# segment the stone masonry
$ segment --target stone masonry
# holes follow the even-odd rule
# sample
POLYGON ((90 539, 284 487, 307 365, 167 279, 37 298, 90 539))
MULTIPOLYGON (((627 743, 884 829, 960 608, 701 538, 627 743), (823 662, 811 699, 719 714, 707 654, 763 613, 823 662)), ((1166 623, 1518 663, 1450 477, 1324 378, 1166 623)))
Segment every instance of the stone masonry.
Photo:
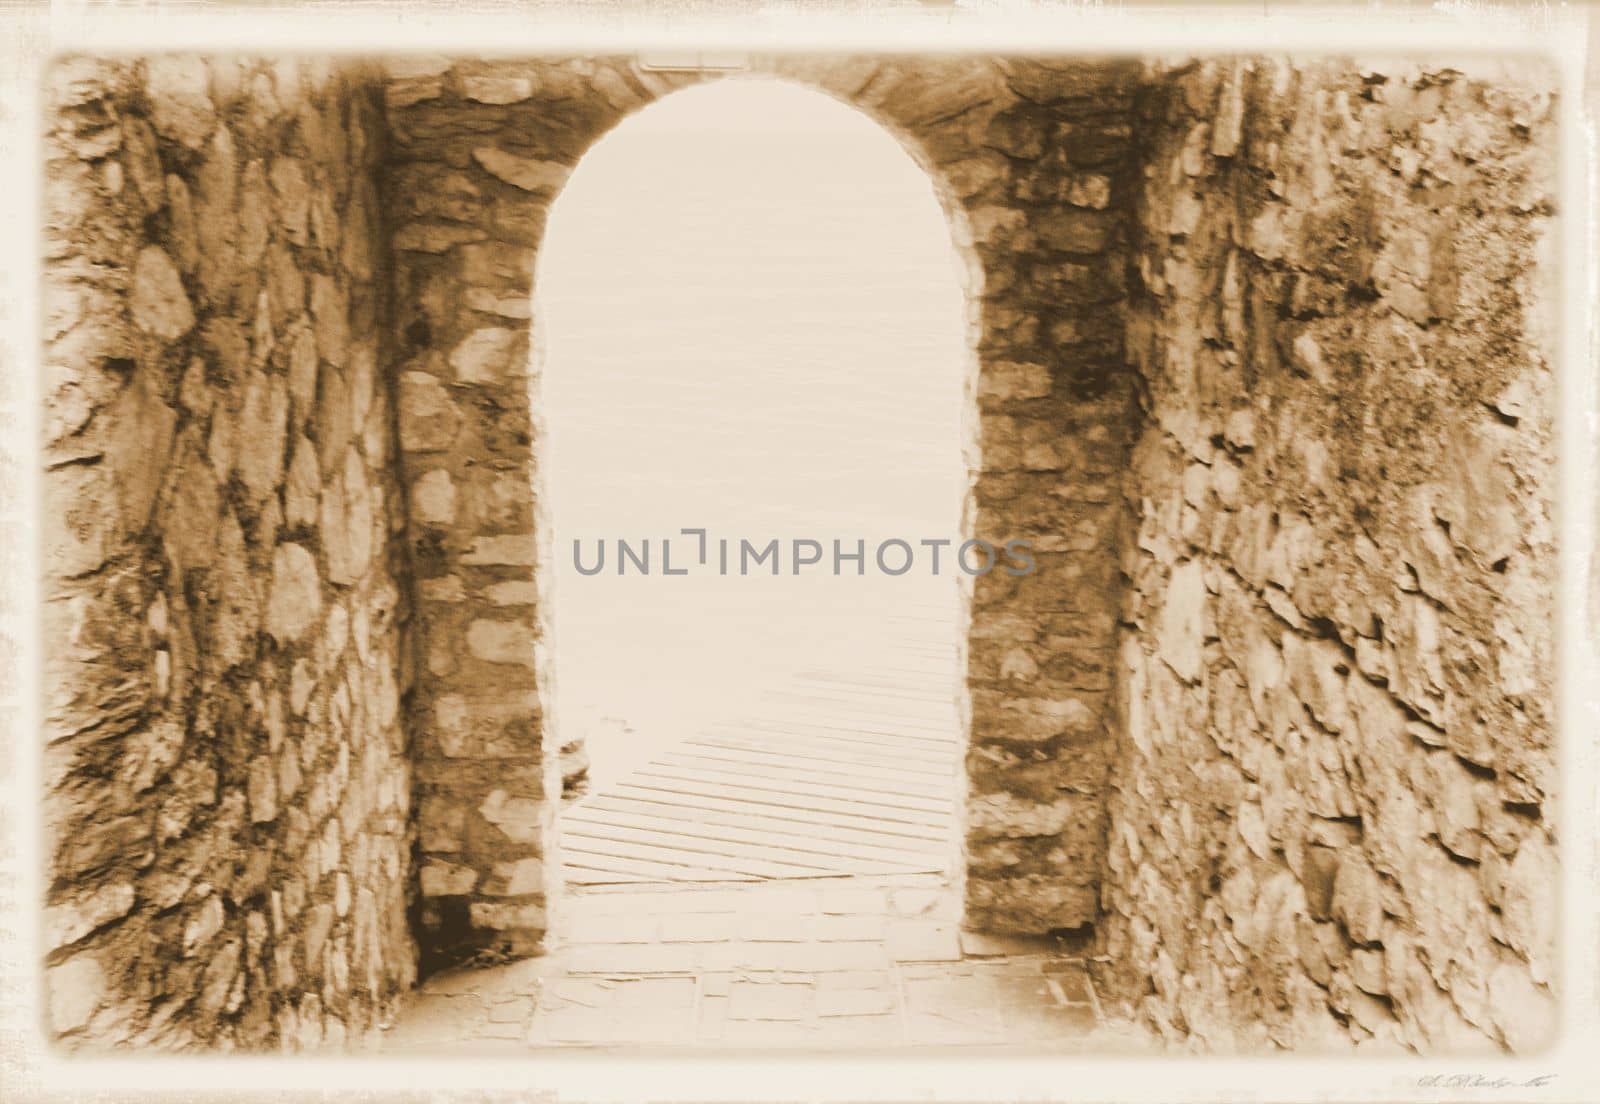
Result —
POLYGON ((540 958, 497 966, 445 970, 428 977, 381 1043, 383 1055, 527 1057, 559 1048, 595 1055, 671 1054, 673 1048, 700 1047, 724 1051, 894 1053, 1008 1055, 1137 1053, 1142 1034, 1102 1016, 1080 949, 1049 937, 988 935, 959 929, 960 901, 936 874, 769 882, 717 887, 666 885, 622 887, 568 895, 553 904, 560 945, 540 958))
MULTIPOLYGON (((1041 931, 1093 923, 1105 833, 1104 801, 1122 503, 1113 486, 1132 430, 1117 313, 1127 261, 1122 210, 1130 193, 1132 65, 841 58, 756 60, 752 69, 819 89, 865 111, 901 139, 934 180, 968 265, 975 313, 976 397, 982 420, 974 534, 998 544, 1019 536, 1033 540, 1039 570, 1021 579, 997 570, 978 580, 972 614, 968 846, 968 917, 982 928, 1041 931)), ((535 355, 530 364, 530 300, 539 244, 551 203, 587 147, 630 112, 700 76, 646 72, 627 59, 456 63, 444 58, 390 66, 386 95, 392 143, 385 204, 395 220, 395 348, 404 482, 411 488, 409 540, 417 573, 417 689, 411 705, 418 780, 423 949, 452 953, 537 946, 545 925, 545 847, 556 802, 544 768, 538 600, 539 495, 525 489, 537 452, 535 355)))
POLYGON ((1553 75, 1464 72, 1440 66, 1231 61, 1153 72, 1142 94, 1139 129, 1147 144, 1135 248, 1139 277, 1129 311, 1129 348, 1143 383, 1146 414, 1126 488, 1140 528, 1125 565, 1129 580, 1118 678, 1123 733, 1104 897, 1106 949, 1152 1026, 1205 1049, 1340 1045, 1354 1040, 1435 1052, 1500 1042, 1520 1053, 1549 1040, 1554 1024, 1557 859, 1553 834, 1553 344, 1553 75))
POLYGON ((56 109, 47 136, 45 427, 47 725, 44 754, 51 870, 45 922, 49 1024, 63 1037, 158 1048, 339 1045, 374 1025, 416 976, 408 922, 410 769, 399 707, 405 547, 389 537, 399 519, 390 388, 380 372, 378 273, 385 268, 373 186, 384 132, 371 80, 318 63, 153 58, 133 63, 61 62, 51 76, 56 109))
MULTIPOLYGON (((965 919, 969 929, 1036 934, 1092 927, 1107 966, 1099 990, 1171 1040, 1196 1049, 1349 1045, 1536 1048, 1553 1018, 1554 823, 1551 246, 1554 119, 1549 75, 1349 62, 840 57, 752 58, 751 71, 835 95, 880 122, 929 173, 968 273, 973 537, 1032 540, 1037 571, 975 580, 968 644, 965 919)), ((649 71, 629 57, 366 64, 157 57, 56 63, 47 132, 46 348, 48 1019, 63 1042, 183 1048, 356 1046, 424 971, 458 960, 538 954, 557 887, 550 829, 560 800, 559 735, 544 714, 550 688, 534 275, 550 205, 587 148, 630 113, 702 76, 649 71)))

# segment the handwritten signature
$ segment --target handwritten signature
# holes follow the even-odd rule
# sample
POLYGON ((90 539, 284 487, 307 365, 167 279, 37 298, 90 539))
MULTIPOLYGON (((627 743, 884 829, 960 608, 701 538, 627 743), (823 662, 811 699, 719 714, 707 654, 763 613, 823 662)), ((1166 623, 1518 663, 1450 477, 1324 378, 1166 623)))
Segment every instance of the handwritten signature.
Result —
POLYGON ((1434 1074, 1419 1078, 1417 1082, 1418 1087, 1452 1089, 1481 1088, 1497 1089, 1512 1088, 1543 1087, 1555 1080, 1555 1075, 1543 1075, 1524 1080, 1518 1080, 1501 1077, 1486 1077, 1474 1074, 1434 1074))

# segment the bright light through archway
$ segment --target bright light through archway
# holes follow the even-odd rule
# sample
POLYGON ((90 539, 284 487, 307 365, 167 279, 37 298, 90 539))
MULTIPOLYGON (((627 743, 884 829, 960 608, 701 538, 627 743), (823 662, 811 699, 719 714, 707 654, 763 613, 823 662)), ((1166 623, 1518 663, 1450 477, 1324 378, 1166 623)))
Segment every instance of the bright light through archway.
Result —
MULTIPOLYGON (((542 359, 542 403, 547 433, 544 472, 554 533, 554 608, 558 722, 564 739, 585 730, 600 780, 712 717, 734 715, 792 671, 881 653, 885 611, 956 602, 957 583, 947 562, 937 579, 921 568, 902 576, 833 577, 831 559, 803 576, 717 576, 715 541, 809 538, 874 544, 887 537, 957 539, 965 484, 960 431, 966 358, 963 293, 950 233, 927 176, 889 134, 864 115, 817 92, 766 80, 726 80, 677 93, 624 122, 586 155, 552 211, 536 285, 542 359), (614 541, 676 536, 685 526, 708 529, 713 564, 686 577, 663 577, 656 547, 649 576, 617 576, 614 541), (591 564, 597 541, 609 544, 605 570, 587 578, 573 568, 575 538, 591 564), (632 729, 625 745, 607 746, 606 731, 632 729)), ((677 535, 672 553, 679 568, 696 541, 677 535)))

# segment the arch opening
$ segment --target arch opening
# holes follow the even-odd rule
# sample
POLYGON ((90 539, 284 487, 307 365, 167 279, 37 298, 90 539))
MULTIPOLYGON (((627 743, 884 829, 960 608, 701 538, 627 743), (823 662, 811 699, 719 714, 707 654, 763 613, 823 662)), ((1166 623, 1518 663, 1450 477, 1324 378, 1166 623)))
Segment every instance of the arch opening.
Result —
POLYGON ((550 628, 545 696, 551 788, 567 783, 557 834, 561 880, 569 886, 892 876, 936 878, 959 911, 966 577, 955 560, 967 521, 971 359, 963 278, 933 182, 889 133, 856 109, 796 84, 741 77, 682 90, 632 115, 587 151, 551 211, 534 281, 541 494, 547 535, 543 585, 550 628))

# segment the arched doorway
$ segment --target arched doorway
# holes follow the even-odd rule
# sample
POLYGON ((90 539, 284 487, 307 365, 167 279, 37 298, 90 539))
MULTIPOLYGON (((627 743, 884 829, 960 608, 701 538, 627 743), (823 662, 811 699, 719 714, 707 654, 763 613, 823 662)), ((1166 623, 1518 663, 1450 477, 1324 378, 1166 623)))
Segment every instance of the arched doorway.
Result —
POLYGON ((820 93, 776 81, 727 80, 679 92, 630 117, 586 153, 552 210, 536 275, 537 405, 545 425, 539 466, 554 550, 544 568, 553 630, 547 721, 569 800, 559 822, 563 880, 571 887, 822 879, 867 875, 936 875, 954 902, 959 848, 963 577, 955 563, 969 476, 961 444, 968 357, 963 291, 948 227, 928 177, 877 123, 820 93))
MULTIPOLYGON (((662 72, 626 58, 442 61, 393 80, 388 88, 393 147, 386 188, 396 204, 394 346, 399 431, 413 586, 406 696, 417 842, 413 922, 426 963, 538 951, 550 927, 559 778, 550 778, 553 702, 548 564, 555 559, 549 504, 538 485, 550 419, 529 377, 529 349, 546 338, 529 313, 550 207, 586 154, 611 129, 670 93, 706 82, 705 72, 662 72)), ((970 717, 965 761, 964 922, 980 931, 1040 933, 1093 923, 1104 847, 1104 791, 1113 724, 1106 675, 1114 653, 1123 505, 1109 487, 1124 454, 1132 396, 1122 379, 1114 312, 1127 273, 1117 210, 1124 122, 1104 119, 1094 96, 1038 103, 1026 78, 991 60, 959 57, 911 67, 895 59, 790 56, 750 59, 751 71, 818 89, 861 112, 902 142, 933 183, 966 270, 969 363, 964 444, 971 472, 970 535, 997 546, 1018 538, 1036 541, 1034 571, 991 571, 975 580, 956 693, 970 717), (1007 153, 1068 126, 1079 139, 1074 164, 1037 167, 1007 153), (1032 214, 1057 200, 1069 206, 1036 231, 1032 214)))

